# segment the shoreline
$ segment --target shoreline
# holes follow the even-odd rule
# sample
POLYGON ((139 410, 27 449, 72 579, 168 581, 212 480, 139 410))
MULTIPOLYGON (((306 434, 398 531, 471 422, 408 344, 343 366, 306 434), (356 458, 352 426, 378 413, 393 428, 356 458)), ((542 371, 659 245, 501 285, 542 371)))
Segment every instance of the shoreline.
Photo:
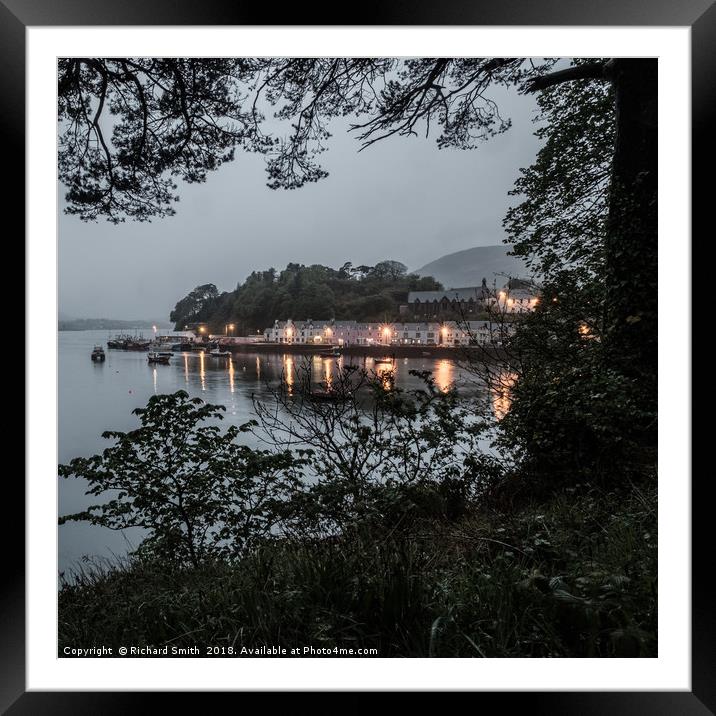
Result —
POLYGON ((233 344, 223 345, 222 348, 233 353, 286 353, 298 355, 324 355, 333 350, 340 350, 343 355, 352 356, 379 358, 384 357, 407 358, 454 359, 463 359, 479 357, 499 360, 506 358, 506 352, 503 348, 495 346, 461 346, 457 347, 445 346, 385 345, 353 345, 343 346, 327 344, 322 344, 319 350, 316 345, 304 344, 283 344, 263 342, 261 343, 233 344))

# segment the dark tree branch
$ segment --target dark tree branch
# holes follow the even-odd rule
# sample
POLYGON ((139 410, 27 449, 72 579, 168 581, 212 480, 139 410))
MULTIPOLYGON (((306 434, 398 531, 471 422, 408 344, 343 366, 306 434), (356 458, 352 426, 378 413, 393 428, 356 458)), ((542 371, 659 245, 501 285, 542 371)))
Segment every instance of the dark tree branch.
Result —
POLYGON ((605 72, 605 63, 598 62, 579 65, 530 79, 525 86, 524 92, 533 92, 546 89, 552 86, 566 82, 582 79, 607 79, 605 72))

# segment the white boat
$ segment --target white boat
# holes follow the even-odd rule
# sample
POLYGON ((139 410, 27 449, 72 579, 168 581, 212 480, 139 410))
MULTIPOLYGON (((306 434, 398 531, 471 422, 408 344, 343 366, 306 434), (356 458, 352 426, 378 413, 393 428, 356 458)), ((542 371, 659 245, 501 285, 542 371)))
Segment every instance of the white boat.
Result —
POLYGON ((213 357, 221 357, 219 358, 230 357, 232 355, 230 351, 223 351, 219 349, 215 349, 208 352, 209 355, 213 357))

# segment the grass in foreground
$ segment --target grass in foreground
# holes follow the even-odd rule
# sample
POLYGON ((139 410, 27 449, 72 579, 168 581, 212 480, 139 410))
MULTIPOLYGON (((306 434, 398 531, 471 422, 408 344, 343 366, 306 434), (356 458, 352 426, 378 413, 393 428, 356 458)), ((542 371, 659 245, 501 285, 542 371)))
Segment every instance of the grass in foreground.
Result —
POLYGON ((215 563, 196 569, 180 569, 154 562, 131 560, 110 569, 86 569, 63 583, 59 596, 59 654, 65 646, 233 646, 235 651, 262 646, 377 648, 380 657, 640 657, 657 655, 657 533, 656 486, 642 486, 622 492, 572 491, 505 513, 476 512, 456 522, 425 521, 408 534, 359 530, 328 541, 275 540, 237 564, 215 563))

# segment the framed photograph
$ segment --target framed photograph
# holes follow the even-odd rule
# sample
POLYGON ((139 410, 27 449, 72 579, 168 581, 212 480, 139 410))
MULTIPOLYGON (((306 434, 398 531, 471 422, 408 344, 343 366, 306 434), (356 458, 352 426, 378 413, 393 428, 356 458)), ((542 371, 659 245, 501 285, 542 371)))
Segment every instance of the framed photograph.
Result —
MULTIPOLYGON (((117 712, 146 707, 149 692, 278 691, 475 691, 481 699, 509 699, 546 713, 706 713, 716 711, 713 594, 705 579, 707 495, 691 482, 691 227, 710 184, 701 145, 715 107, 712 80, 716 12, 710 2, 576 6, 565 2, 375 10, 370 25, 346 25, 289 12, 280 27, 252 10, 216 3, 49 3, 0 0, 4 134, 11 168, 25 166, 26 183, 13 182, 9 207, 26 201, 26 485, 10 488, 7 505, 25 504, 25 551, 13 546, 4 584, 2 707, 9 713, 117 712)), ((7 544, 21 543, 13 525, 7 544)))

